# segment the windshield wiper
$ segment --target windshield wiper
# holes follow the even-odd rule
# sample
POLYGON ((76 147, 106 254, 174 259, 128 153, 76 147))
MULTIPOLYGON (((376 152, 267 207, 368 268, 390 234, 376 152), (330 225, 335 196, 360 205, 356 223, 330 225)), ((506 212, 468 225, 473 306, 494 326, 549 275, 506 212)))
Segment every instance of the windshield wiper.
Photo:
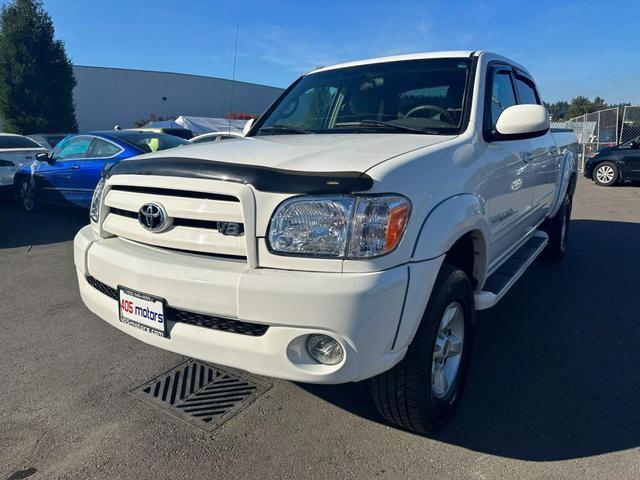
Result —
POLYGON ((361 120, 363 121, 350 122, 346 122, 336 123, 333 127, 347 127, 370 126, 376 126, 392 128, 405 131, 416 133, 437 135, 442 133, 433 129, 414 127, 406 126, 390 122, 385 121, 371 120, 361 120))
POLYGON ((276 125, 261 127, 258 131, 273 132, 287 132, 299 134, 306 134, 310 132, 304 129, 285 125, 279 124, 274 124, 276 125))

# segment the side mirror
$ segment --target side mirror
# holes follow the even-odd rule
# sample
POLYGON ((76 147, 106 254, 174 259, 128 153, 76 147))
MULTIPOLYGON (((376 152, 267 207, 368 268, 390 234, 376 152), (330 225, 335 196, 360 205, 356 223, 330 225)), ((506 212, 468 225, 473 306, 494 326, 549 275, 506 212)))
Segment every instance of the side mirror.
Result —
POLYGON ((514 105, 504 110, 499 117, 495 127, 496 139, 505 140, 531 138, 544 135, 549 131, 550 125, 549 114, 545 107, 538 105, 514 105))
POLYGON ((242 135, 245 136, 248 134, 252 127, 254 123, 254 119, 252 118, 247 121, 243 128, 242 135))
POLYGON ((36 155, 36 160, 41 162, 45 162, 51 165, 55 164, 55 160, 51 157, 50 158, 49 153, 39 153, 37 154, 36 155))

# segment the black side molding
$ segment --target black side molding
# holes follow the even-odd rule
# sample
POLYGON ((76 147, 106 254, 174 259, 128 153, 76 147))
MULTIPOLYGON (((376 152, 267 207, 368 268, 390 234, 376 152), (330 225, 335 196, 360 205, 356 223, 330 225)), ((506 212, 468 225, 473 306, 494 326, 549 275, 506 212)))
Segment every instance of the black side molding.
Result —
POLYGON ((122 175, 126 174, 166 176, 221 180, 252 185, 256 189, 264 192, 317 194, 328 193, 350 193, 369 190, 373 185, 372 178, 361 172, 344 171, 340 172, 304 172, 249 165, 243 165, 192 158, 178 157, 163 157, 159 158, 137 159, 126 160, 113 164, 107 164, 103 170, 103 177, 108 178, 114 175, 122 175))

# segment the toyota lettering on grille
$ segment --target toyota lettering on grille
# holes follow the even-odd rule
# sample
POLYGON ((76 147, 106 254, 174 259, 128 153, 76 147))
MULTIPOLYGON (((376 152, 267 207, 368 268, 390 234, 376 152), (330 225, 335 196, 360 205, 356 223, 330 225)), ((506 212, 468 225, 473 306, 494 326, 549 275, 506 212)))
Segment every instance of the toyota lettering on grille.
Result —
POLYGON ((157 233, 164 230, 170 226, 166 212, 161 205, 153 203, 147 203, 140 208, 138 212, 138 219, 140 224, 147 230, 157 233))

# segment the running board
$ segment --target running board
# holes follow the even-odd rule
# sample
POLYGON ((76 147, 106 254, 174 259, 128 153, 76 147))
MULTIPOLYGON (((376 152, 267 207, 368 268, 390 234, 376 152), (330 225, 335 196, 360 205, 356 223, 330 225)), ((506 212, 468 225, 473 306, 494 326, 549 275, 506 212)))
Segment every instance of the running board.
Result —
POLYGON ((517 281, 524 273, 534 260, 541 254, 548 242, 548 235, 544 232, 539 230, 534 232, 530 239, 525 243, 504 263, 487 279, 484 286, 484 290, 474 293, 475 306, 477 310, 483 310, 493 307, 517 281))

